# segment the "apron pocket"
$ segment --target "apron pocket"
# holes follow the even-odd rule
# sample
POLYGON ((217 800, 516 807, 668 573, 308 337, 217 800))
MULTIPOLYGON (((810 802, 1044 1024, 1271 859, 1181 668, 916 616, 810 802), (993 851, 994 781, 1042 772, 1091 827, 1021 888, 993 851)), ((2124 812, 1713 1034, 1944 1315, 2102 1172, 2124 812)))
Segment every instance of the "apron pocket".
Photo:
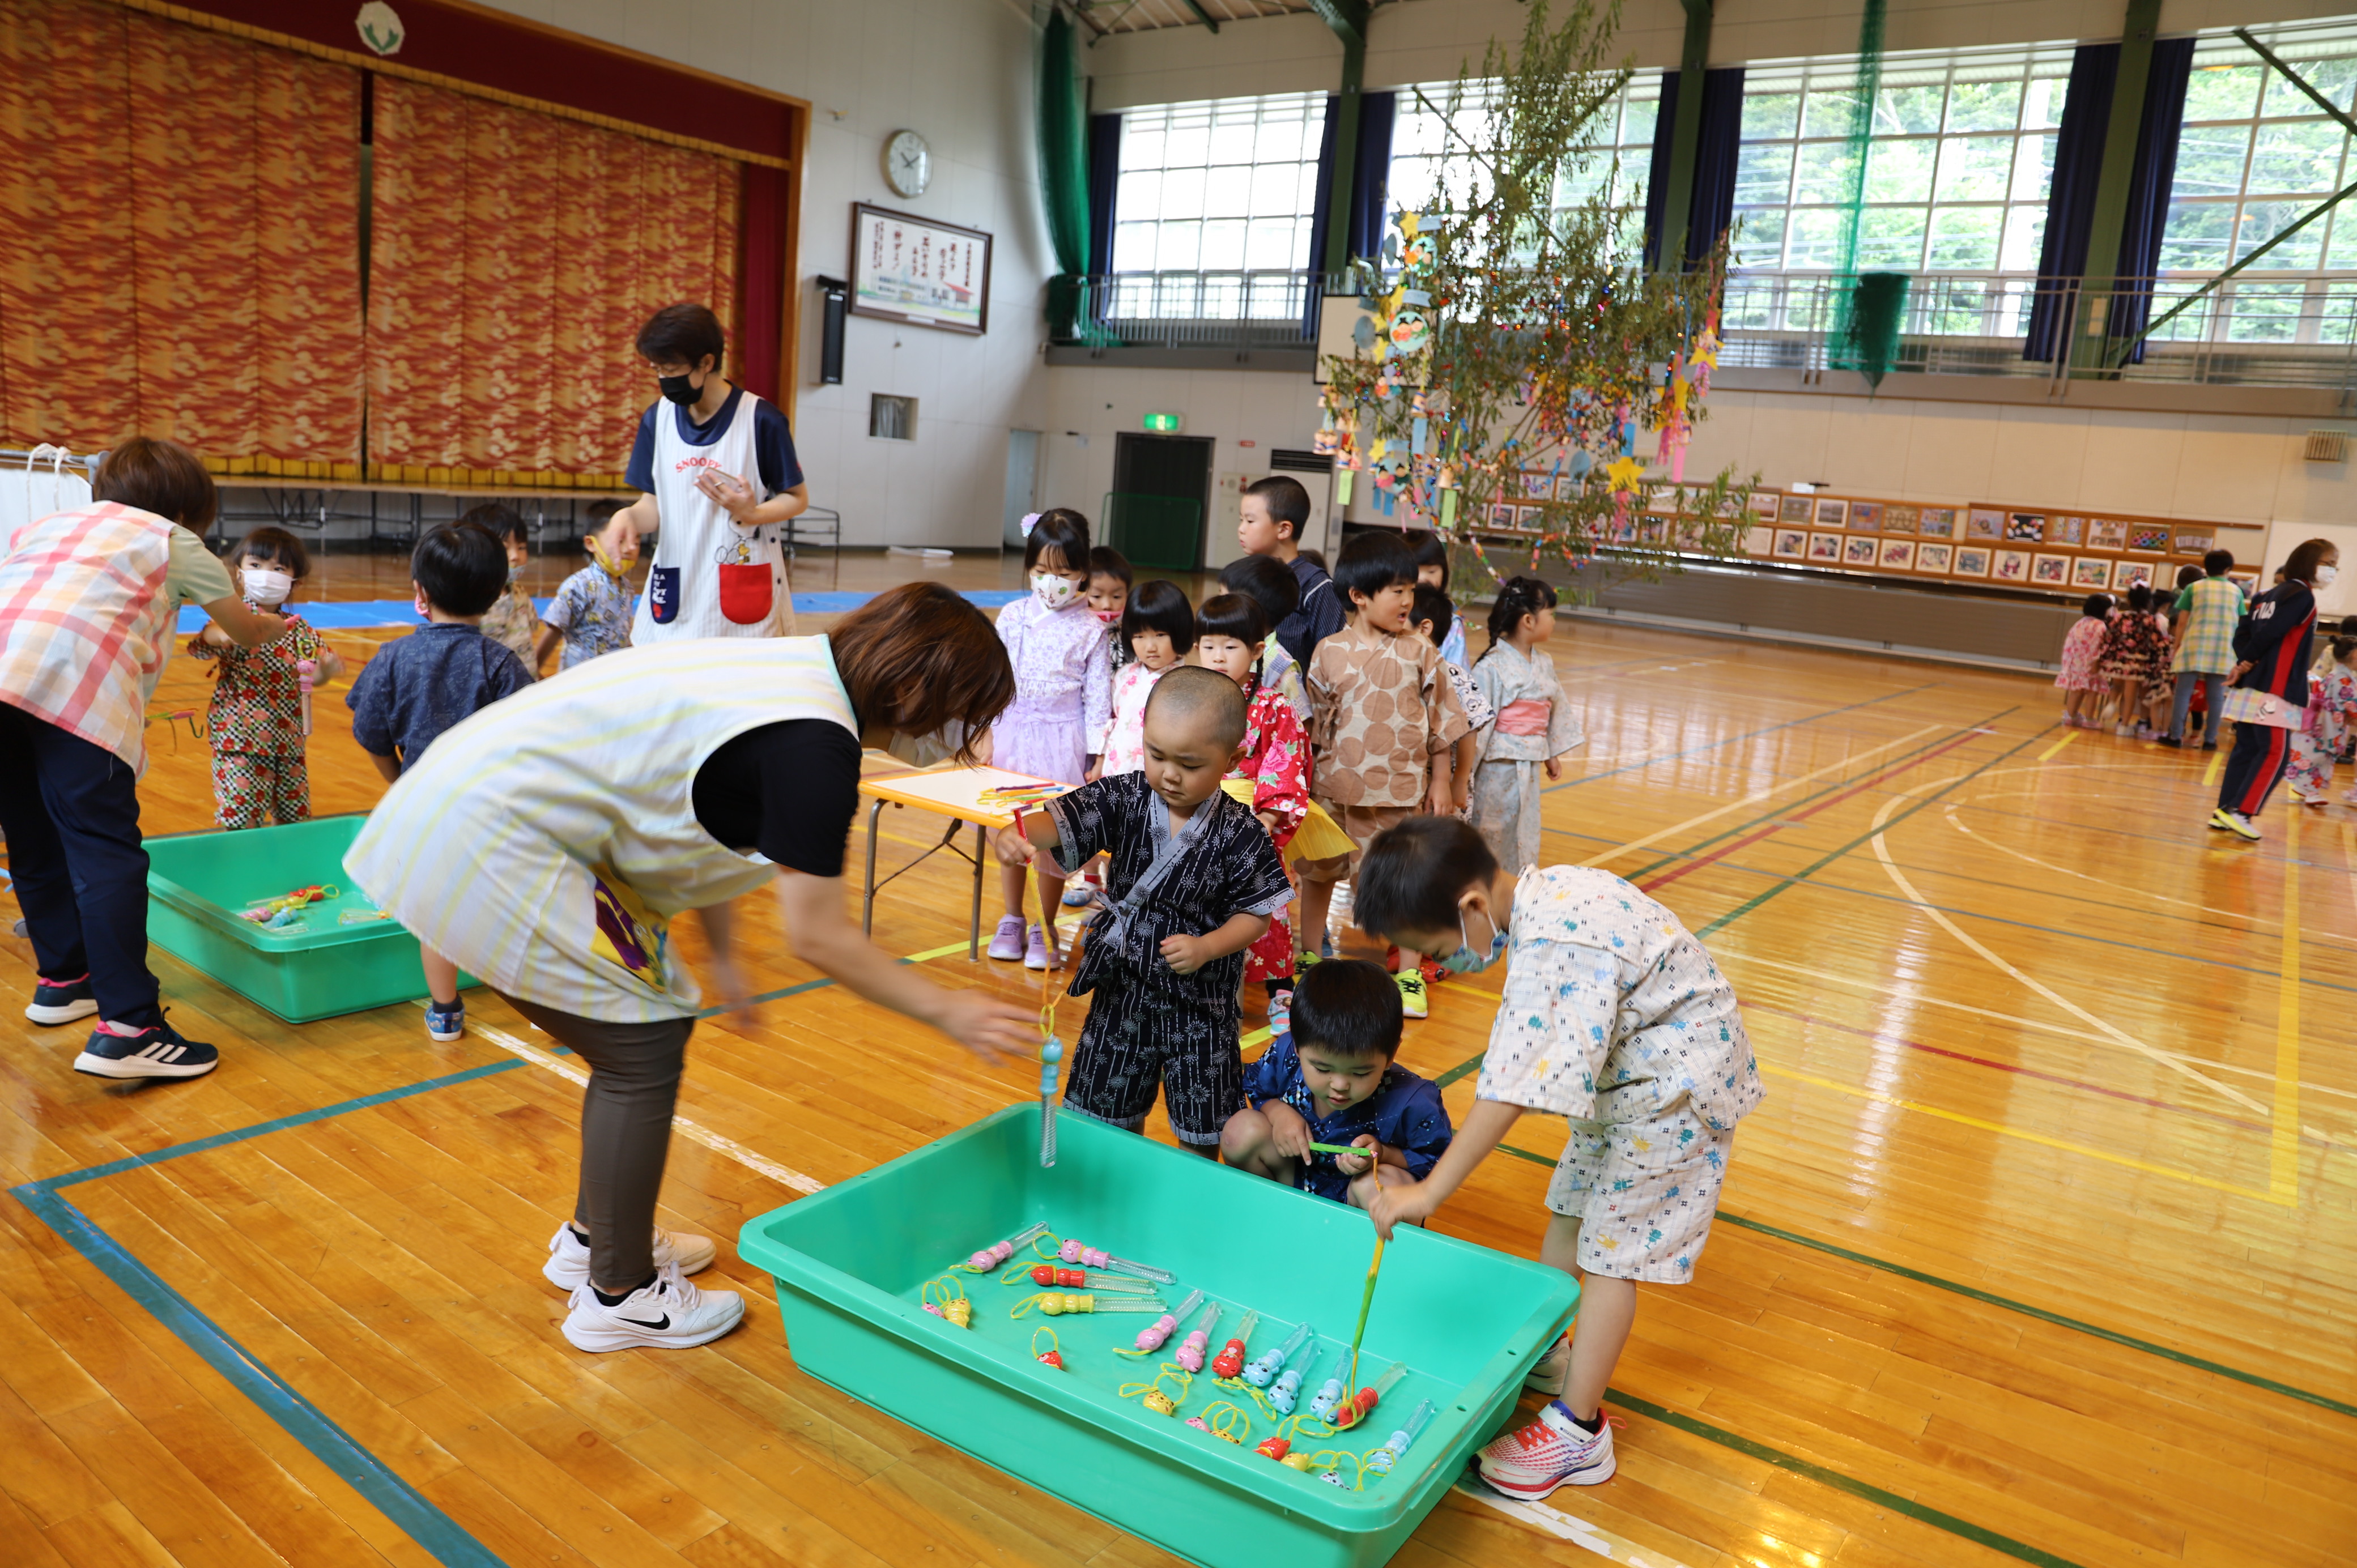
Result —
POLYGON ((774 600, 774 587, 770 565, 766 562, 748 563, 723 563, 718 565, 720 607, 725 618, 734 625, 756 625, 770 619, 774 600))
POLYGON ((648 596, 651 618, 658 625, 669 625, 677 619, 680 608, 681 568, 657 565, 651 570, 648 585, 648 596))

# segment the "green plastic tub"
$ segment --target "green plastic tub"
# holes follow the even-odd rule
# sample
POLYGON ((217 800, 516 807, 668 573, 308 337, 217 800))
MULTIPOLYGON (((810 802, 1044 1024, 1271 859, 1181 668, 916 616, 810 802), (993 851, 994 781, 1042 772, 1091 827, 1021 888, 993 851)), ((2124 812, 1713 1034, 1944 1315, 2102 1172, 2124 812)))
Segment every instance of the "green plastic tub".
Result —
MULTIPOLYGON (((233 832, 221 832, 148 839, 149 937, 157 945, 289 1023, 303 1023, 425 997, 419 941, 393 919, 340 925, 341 911, 372 912, 375 906, 350 886, 340 861, 367 819, 354 813, 233 832), (273 931, 241 917, 250 904, 311 885, 340 887, 339 898, 306 908, 303 928, 273 931)), ((462 973, 462 986, 479 983, 462 973)))
POLYGON ((1346 1352, 1374 1241, 1363 1214, 1071 1114, 1058 1117, 1059 1164, 1039 1165, 1039 1110, 1015 1108, 750 1223, 738 1239, 742 1257, 775 1276, 790 1346, 801 1369, 1137 1537, 1214 1568, 1370 1568, 1389 1559, 1512 1412, 1526 1371, 1568 1317, 1577 1289, 1567 1274, 1463 1242, 1404 1227, 1386 1251, 1359 1364, 1361 1385, 1399 1361, 1410 1373, 1356 1429, 1295 1446, 1362 1454, 1379 1445, 1426 1396, 1437 1413, 1392 1473, 1351 1490, 1263 1458, 1249 1446, 1275 1431, 1265 1414, 1199 1373, 1177 1415, 1155 1414, 1118 1391, 1148 1380, 1195 1325, 1192 1314, 1158 1352, 1138 1360, 1118 1356, 1154 1315, 1010 1316, 1011 1307, 1040 1288, 952 1266, 1043 1219, 1057 1235, 1175 1273, 1163 1296, 1175 1308, 1192 1287, 1224 1305, 1210 1346, 1216 1354, 1250 1308, 1262 1316, 1247 1354, 1276 1348, 1297 1323, 1316 1325, 1320 1350, 1299 1409, 1346 1352), (920 1308, 925 1284, 952 1273, 975 1305, 971 1327, 960 1328, 920 1308), (1252 1410, 1246 1446, 1234 1445, 1183 1423, 1222 1399, 1252 1410), (1031 1336, 1041 1326, 1056 1330, 1066 1369, 1034 1360, 1031 1336))

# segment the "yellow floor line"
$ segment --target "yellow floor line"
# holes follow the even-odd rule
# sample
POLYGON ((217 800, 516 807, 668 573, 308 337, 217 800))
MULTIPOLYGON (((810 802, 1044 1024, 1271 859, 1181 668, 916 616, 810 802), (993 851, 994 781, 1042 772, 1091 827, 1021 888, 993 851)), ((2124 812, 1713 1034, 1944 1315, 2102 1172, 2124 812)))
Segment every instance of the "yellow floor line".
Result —
POLYGON ((2201 778, 2204 789, 2214 788, 2227 754, 2226 750, 2222 748, 2210 752, 2210 759, 2201 778))
POLYGON ((967 952, 973 945, 969 941, 962 940, 942 946, 906 956, 905 961, 920 962, 954 954, 967 952))
POLYGON ((2273 1193, 2253 1188, 1996 1122, 1828 1079, 1762 1063, 1759 1069, 1767 1076, 1789 1079, 1844 1094, 1938 1118, 1981 1130, 2200 1187, 2288 1207, 2289 1203, 2273 1193))
POLYGON ((2072 743, 2082 732, 2075 730, 2064 733, 2061 738, 2040 753, 2034 760, 2041 763, 2052 757, 2072 743))
POLYGON ((2296 1206, 2298 1182, 2298 1088, 2300 1010, 2299 1000, 2300 932, 2298 916, 2298 840, 2303 807, 2293 803, 2286 815, 2282 954, 2279 965, 2275 1105, 2273 1109, 2269 1184, 2276 1201, 2296 1206))

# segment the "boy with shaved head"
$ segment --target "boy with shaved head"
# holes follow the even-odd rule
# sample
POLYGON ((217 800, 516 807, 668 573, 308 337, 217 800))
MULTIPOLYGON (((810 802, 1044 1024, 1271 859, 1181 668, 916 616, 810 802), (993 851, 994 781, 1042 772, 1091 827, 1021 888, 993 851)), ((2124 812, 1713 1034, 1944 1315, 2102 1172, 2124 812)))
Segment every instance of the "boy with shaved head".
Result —
POLYGON ((1292 897, 1275 846, 1251 811, 1220 789, 1243 739, 1246 706, 1236 682, 1207 668, 1174 668, 1157 684, 1144 714, 1144 768, 1100 779, 1019 814, 1002 854, 1022 862, 1048 851, 1068 875, 1103 851, 1110 854, 1104 903, 1086 927, 1086 948, 1070 993, 1095 995, 1067 1077, 1065 1106, 1132 1131, 1141 1131, 1160 1087, 1174 1133, 1185 1147, 1217 1159, 1222 1125, 1243 1103, 1239 994, 1244 952, 1266 929, 1270 915, 1292 897))

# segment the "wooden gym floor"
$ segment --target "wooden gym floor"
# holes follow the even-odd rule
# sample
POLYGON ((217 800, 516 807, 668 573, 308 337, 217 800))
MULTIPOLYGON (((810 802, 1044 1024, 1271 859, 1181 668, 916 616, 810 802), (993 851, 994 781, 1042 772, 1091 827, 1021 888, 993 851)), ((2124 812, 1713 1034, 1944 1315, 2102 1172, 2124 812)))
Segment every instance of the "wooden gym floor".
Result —
MULTIPOLYGON (((1706 940, 1739 988, 1771 1097, 1743 1127, 1710 1249, 1691 1287, 1649 1288, 1612 1396, 1620 1473, 1532 1510, 1453 1492, 1395 1561, 1415 1568, 1592 1560, 1668 1564, 2344 1564, 2357 1560, 2357 1067, 2356 820, 2340 804, 2294 819, 2279 797, 2255 847, 2203 831, 2217 759, 2060 729, 2050 686, 2012 675, 1566 622, 1553 651, 1589 741, 1547 806, 1551 858, 1604 865, 1657 892, 1706 940)), ((745 1293, 745 1327, 703 1350, 584 1357, 557 1337, 562 1304, 536 1271, 575 1181, 576 1071, 480 993, 467 1040, 433 1046, 408 1007, 290 1028, 158 952, 177 1024, 224 1047, 223 1068, 196 1083, 122 1090, 70 1072, 80 1032, 0 1024, 0 1556, 16 1564, 223 1563, 1147 1564, 1170 1558, 797 1374, 768 1283, 730 1244, 746 1220, 1030 1095, 1024 1069, 983 1072, 950 1043, 859 1003, 790 956, 766 906, 754 916, 770 1000, 750 1036, 717 1020, 697 1034, 666 1196, 666 1221, 723 1239, 708 1283, 745 1293)), ((876 935, 949 983, 1037 994, 1016 966, 967 963, 960 868, 937 859, 887 891, 876 935)), ((1438 1229, 1530 1255, 1555 1145, 1534 1118, 1438 1219, 1438 1229)), ((1466 1111, 1495 982, 1444 984, 1403 1053, 1466 1111)), ((210 826, 206 752, 186 723, 158 719, 145 797, 151 832, 210 826)), ((379 791, 328 694, 312 755, 317 811, 364 810, 379 791)), ((872 588, 924 569, 966 586, 1013 585, 1010 570, 853 557, 799 585, 872 588)), ((313 583, 336 598, 403 596, 397 563, 337 557, 313 583)), ((168 669, 156 713, 202 708, 200 666, 168 669)), ((0 939, 0 993, 30 989, 27 945, 0 939)), ((887 864, 928 837, 887 814, 887 864)))

